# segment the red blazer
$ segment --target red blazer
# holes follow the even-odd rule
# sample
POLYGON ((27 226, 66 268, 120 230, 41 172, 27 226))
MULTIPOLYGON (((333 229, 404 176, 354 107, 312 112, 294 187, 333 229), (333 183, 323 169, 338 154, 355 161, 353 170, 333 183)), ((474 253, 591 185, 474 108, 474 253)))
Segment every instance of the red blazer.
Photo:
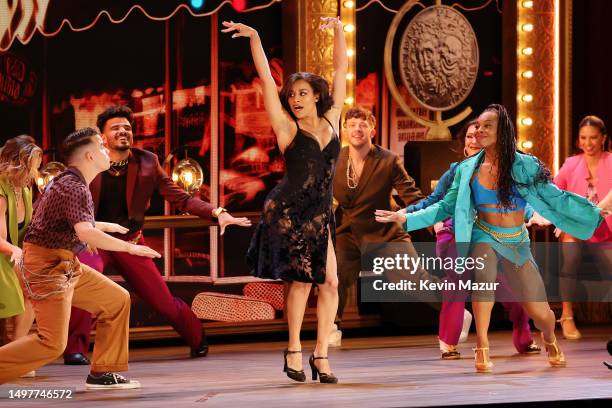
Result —
MULTIPOLYGON (((132 147, 128 161, 126 198, 127 200, 128 216, 141 224, 144 220, 144 214, 149 207, 152 194, 157 189, 164 199, 170 202, 181 211, 196 215, 204 219, 213 220, 212 213, 213 207, 208 203, 196 197, 192 197, 174 183, 160 165, 157 155, 148 151, 132 147)), ((97 217, 100 199, 102 172, 91 182, 90 187, 94 203, 95 213, 97 217)))

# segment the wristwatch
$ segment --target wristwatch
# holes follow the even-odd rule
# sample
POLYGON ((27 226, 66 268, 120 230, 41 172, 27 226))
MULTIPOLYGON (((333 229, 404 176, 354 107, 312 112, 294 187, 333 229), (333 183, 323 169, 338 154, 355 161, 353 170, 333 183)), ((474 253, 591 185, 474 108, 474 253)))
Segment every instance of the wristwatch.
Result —
POLYGON ((216 218, 218 218, 220 214, 227 211, 226 209, 222 207, 218 207, 212 211, 212 215, 216 218))

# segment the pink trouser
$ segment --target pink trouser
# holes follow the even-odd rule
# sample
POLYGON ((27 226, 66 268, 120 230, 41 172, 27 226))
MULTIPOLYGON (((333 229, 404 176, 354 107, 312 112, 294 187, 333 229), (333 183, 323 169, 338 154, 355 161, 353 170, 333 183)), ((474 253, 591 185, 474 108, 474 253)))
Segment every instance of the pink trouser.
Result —
MULTIPOLYGON (((469 294, 465 291, 444 291, 443 296, 443 301, 439 319, 439 339, 449 345, 457 345, 462 330, 465 304, 465 300, 469 294)), ((518 302, 501 302, 513 324, 513 343, 518 352, 524 352, 533 342, 529 324, 529 317, 518 302)), ((457 253, 452 225, 452 221, 446 220, 444 229, 438 231, 437 238, 436 251, 438 257, 457 257, 457 253)), ((501 283, 498 290, 503 298, 512 298, 511 293, 502 275, 498 274, 497 281, 501 283)), ((469 278, 468 272, 461 275, 452 270, 446 270, 447 281, 456 283, 460 280, 469 278)))

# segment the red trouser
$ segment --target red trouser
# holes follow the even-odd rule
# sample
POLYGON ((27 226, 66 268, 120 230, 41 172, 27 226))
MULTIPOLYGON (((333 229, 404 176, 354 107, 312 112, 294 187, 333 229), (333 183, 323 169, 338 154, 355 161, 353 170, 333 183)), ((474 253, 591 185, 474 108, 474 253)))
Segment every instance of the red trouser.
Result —
MULTIPOLYGON (((129 285, 129 289, 133 292, 158 313, 165 317, 173 327, 185 340, 192 347, 198 347, 201 343, 203 332, 202 325, 189 306, 180 298, 173 296, 154 263, 150 258, 141 257, 122 252, 115 252, 99 250, 99 255, 93 256, 87 254, 79 256, 80 261, 99 271, 103 271, 105 266, 111 266, 120 273, 129 285)), ((68 344, 63 355, 78 353, 86 354, 88 349, 91 326, 91 314, 73 306, 70 320, 68 344)), ((138 243, 144 246, 144 239, 141 237, 138 243)))

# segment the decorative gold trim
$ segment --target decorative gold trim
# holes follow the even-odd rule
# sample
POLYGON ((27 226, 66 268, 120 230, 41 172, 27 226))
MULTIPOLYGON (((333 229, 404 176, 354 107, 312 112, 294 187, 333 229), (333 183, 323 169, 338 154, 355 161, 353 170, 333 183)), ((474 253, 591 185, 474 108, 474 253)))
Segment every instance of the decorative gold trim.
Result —
POLYGON ((573 137, 572 120, 573 116, 572 105, 572 65, 573 43, 572 39, 573 33, 572 14, 573 16, 573 2, 569 0, 561 0, 560 9, 560 31, 561 35, 560 42, 560 50, 561 54, 560 63, 560 85, 561 89, 560 102, 560 132, 559 164, 563 162, 571 154, 573 147, 573 137))
POLYGON ((305 65, 304 70, 322 76, 331 84, 333 72, 333 34, 327 30, 323 31, 319 29, 321 17, 336 17, 338 14, 338 4, 336 0, 310 0, 304 1, 305 9, 305 19, 299 23, 304 25, 306 46, 303 51, 299 49, 299 53, 304 52, 305 60, 305 65))
POLYGON ((517 2, 517 93, 516 97, 517 105, 517 130, 518 148, 526 151, 537 156, 550 168, 554 170, 558 157, 559 146, 556 142, 556 115, 562 114, 556 105, 556 89, 562 84, 557 84, 555 79, 556 61, 555 33, 555 22, 558 0, 542 0, 533 2, 533 8, 525 8, 522 1, 517 2), (526 70, 530 70, 534 73, 532 78, 522 78, 522 72, 526 70), (527 32, 522 29, 523 25, 528 23, 533 24, 533 31, 527 32), (527 102, 521 98, 526 94, 532 95, 532 100, 527 102), (532 118, 532 125, 523 123, 523 118, 532 118), (522 52, 526 48, 532 48, 533 53, 529 55, 522 52), (532 142, 531 147, 527 147, 526 141, 532 142))

